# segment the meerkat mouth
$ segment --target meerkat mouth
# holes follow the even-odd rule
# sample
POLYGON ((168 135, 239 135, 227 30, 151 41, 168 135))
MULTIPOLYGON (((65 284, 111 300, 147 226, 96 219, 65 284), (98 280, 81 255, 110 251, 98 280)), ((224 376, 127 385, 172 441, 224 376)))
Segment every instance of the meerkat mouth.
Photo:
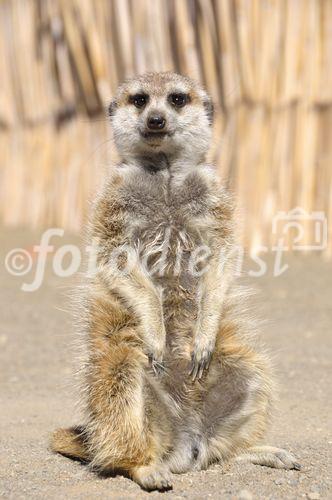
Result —
POLYGON ((143 139, 150 141, 158 140, 159 141, 165 138, 166 137, 172 135, 167 131, 153 131, 155 132, 149 131, 140 131, 140 133, 143 139))

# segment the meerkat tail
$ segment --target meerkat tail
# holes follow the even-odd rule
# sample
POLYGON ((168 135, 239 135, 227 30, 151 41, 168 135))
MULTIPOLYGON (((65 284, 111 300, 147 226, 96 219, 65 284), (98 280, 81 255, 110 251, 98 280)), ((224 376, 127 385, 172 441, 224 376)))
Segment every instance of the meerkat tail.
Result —
POLYGON ((59 429, 54 432, 51 437, 50 442, 50 446, 51 450, 55 452, 63 455, 70 458, 84 461, 88 461, 88 455, 86 447, 84 443, 84 439, 83 434, 84 429, 78 426, 65 429, 59 429))

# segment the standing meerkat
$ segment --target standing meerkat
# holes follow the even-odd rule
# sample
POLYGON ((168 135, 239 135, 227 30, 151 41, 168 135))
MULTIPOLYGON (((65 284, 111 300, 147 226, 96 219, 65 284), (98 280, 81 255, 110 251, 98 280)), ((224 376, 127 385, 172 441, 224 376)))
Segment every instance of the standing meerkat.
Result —
POLYGON ((56 430, 51 441, 52 449, 64 455, 85 460, 96 471, 121 470, 147 490, 172 488, 171 474, 204 469, 214 462, 235 459, 278 468, 298 469, 299 465, 286 450, 258 445, 263 436, 269 419, 273 388, 267 358, 249 346, 249 325, 241 317, 241 298, 237 298, 233 282, 235 245, 232 197, 220 185, 214 168, 205 162, 210 142, 213 108, 210 98, 197 83, 186 77, 167 72, 147 74, 123 83, 109 108, 114 137, 121 161, 112 171, 95 205, 90 228, 90 237, 96 248, 96 272, 89 279, 84 305, 84 326, 87 355, 84 365, 84 404, 86 420, 81 427, 56 430))

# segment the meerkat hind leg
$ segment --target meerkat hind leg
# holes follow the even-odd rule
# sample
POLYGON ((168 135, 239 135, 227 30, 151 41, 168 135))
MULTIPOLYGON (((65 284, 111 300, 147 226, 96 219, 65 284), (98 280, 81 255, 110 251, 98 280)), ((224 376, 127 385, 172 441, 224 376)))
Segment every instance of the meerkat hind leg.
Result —
POLYGON ((286 450, 269 446, 256 446, 251 448, 250 448, 243 454, 236 457, 236 461, 241 461, 250 462, 256 465, 260 465, 280 469, 291 469, 300 470, 301 466, 296 460, 292 454, 286 450))
POLYGON ((157 396, 142 363, 140 350, 128 342, 119 340, 110 347, 106 346, 103 353, 99 349, 99 356, 91 367, 95 372, 90 387, 91 406, 95 407, 89 425, 89 442, 92 453, 91 464, 101 470, 113 469, 126 470, 129 476, 143 488, 149 490, 162 490, 171 488, 171 481, 167 471, 160 461, 167 448, 168 424, 166 410, 158 400, 157 396), (109 404, 109 394, 112 394, 112 404, 109 404))

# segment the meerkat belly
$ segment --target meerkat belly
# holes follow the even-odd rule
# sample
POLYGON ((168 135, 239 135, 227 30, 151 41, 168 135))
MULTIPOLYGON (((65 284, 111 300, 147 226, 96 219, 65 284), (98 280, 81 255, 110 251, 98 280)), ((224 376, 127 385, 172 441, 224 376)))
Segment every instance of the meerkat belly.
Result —
POLYGON ((177 226, 161 221, 146 229, 140 243, 140 253, 153 282, 162 292, 164 318, 169 344, 178 343, 178 338, 183 343, 192 336, 192 327, 197 318, 198 306, 198 292, 200 280, 200 273, 196 268, 195 257, 198 249, 202 245, 201 236, 194 232, 189 230, 185 225, 177 226))

